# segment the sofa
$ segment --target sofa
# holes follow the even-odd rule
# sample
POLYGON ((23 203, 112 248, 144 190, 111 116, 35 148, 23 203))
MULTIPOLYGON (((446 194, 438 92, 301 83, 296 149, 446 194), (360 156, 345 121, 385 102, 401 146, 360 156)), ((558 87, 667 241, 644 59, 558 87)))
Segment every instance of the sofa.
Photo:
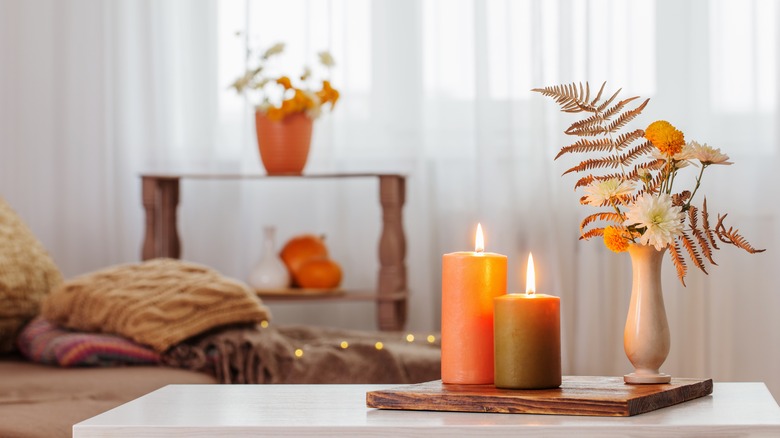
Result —
POLYGON ((0 437, 71 437, 72 425, 169 384, 205 384, 217 382, 215 378, 203 373, 161 366, 81 367, 68 368, 34 363, 20 356, 9 355, 0 359, 0 437))
POLYGON ((416 383, 440 378, 440 347, 438 336, 410 336, 406 333, 349 330, 300 325, 290 326, 275 323, 269 310, 251 288, 208 267, 182 260, 156 259, 112 266, 65 280, 43 246, 4 200, 0 197, 0 437, 70 437, 72 425, 168 384, 416 383))

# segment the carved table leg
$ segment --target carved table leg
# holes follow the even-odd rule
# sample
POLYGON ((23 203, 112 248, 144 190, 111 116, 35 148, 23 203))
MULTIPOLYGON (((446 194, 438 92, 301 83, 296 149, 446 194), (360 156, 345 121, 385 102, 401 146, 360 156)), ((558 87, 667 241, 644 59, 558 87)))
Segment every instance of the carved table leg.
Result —
POLYGON ((142 200, 146 215, 146 224, 145 237, 142 252, 142 260, 147 260, 152 258, 161 257, 180 258, 180 242, 177 230, 177 223, 176 212, 179 199, 179 178, 175 177, 142 176, 142 200))
POLYGON ((407 277, 405 261, 406 249, 406 240, 403 228, 402 217, 402 212, 405 199, 405 177, 398 175, 380 175, 380 201, 382 208, 382 217, 383 225, 379 245, 380 268, 378 282, 379 301, 377 305, 377 314, 379 330, 396 331, 403 329, 406 321, 407 303, 407 277), (382 295, 393 296, 404 295, 399 299, 382 299, 382 295))

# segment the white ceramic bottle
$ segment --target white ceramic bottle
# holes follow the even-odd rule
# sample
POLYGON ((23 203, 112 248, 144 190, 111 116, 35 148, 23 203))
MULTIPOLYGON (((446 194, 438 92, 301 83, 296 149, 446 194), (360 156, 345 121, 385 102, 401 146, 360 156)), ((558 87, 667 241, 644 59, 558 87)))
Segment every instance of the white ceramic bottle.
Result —
POLYGON ((275 227, 271 226, 265 226, 264 231, 263 253, 260 260, 254 267, 250 273, 249 280, 249 284, 256 289, 279 289, 288 288, 290 284, 290 277, 287 268, 277 253, 275 247, 275 227))

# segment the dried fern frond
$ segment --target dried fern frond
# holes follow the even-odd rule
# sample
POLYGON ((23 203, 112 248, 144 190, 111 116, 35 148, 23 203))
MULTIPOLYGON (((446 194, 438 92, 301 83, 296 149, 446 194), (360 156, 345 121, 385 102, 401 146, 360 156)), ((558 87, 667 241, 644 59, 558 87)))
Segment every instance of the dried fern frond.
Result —
POLYGON ((600 124, 595 126, 591 126, 574 129, 569 128, 565 132, 566 134, 571 135, 582 136, 580 137, 589 136, 596 136, 603 135, 609 133, 606 127, 600 124))
POLYGON ((687 190, 684 191, 678 194, 673 194, 672 197, 672 205, 675 206, 681 206, 690 199, 691 195, 691 192, 687 190))
POLYGON ((608 152, 613 148, 612 141, 608 138, 601 138, 603 139, 596 140, 582 139, 571 145, 563 147, 559 152, 554 159, 556 160, 561 156, 567 153, 579 153, 602 152, 608 152))
POLYGON ((678 241, 682 243, 684 248, 687 250, 689 257, 697 268, 698 268, 706 274, 708 274, 704 266, 703 260, 698 252, 692 239, 684 232, 678 237, 678 241))
POLYGON ((583 161, 577 165, 565 171, 563 175, 574 172, 581 172, 586 170, 590 170, 604 168, 611 168, 628 167, 636 159, 647 153, 649 150, 647 144, 645 143, 635 147, 623 154, 611 154, 602 158, 588 159, 583 161))
MULTIPOLYGON (((575 184, 574 189, 590 185, 594 181, 605 181, 611 179, 617 179, 623 181, 639 181, 639 169, 656 170, 663 167, 663 160, 656 160, 658 161, 651 162, 637 163, 631 170, 624 173, 612 173, 601 175, 595 175, 589 174, 579 179, 575 184), (662 163, 659 165, 656 163, 662 163)), ((656 175, 650 184, 656 187, 660 184, 662 175, 656 175)), ((637 196, 635 196, 627 199, 630 201, 635 201, 637 196)), ((646 192, 643 189, 639 194, 646 192)))
POLYGON ((607 127, 607 132, 613 133, 624 126, 629 122, 638 116, 646 106, 650 99, 648 98, 641 104, 637 108, 623 113, 614 121, 607 127))
MULTIPOLYGON (((620 113, 624 109, 626 105, 634 100, 639 98, 639 96, 635 96, 630 98, 622 100, 613 106, 603 111, 603 118, 607 120, 611 119, 615 115, 620 113)), ((597 114, 602 112, 597 109, 597 114)))
MULTIPOLYGON (((614 143, 614 147, 617 151, 621 151, 623 149, 628 146, 636 140, 643 137, 645 133, 643 129, 638 129, 631 132, 622 134, 618 136, 614 143)), ((647 141, 648 146, 652 149, 652 145, 647 141)))
POLYGON ((595 237, 599 237, 603 236, 604 232, 604 227, 599 227, 601 228, 596 228, 592 229, 587 232, 582 234, 579 238, 579 240, 588 240, 595 237))
POLYGON ((710 228, 709 221, 709 216, 707 208, 707 201, 705 196, 703 201, 702 212, 702 218, 704 231, 708 241, 712 247, 716 250, 720 249, 717 245, 715 238, 715 234, 714 230, 710 228))
POLYGON ((717 266, 717 265, 712 256, 712 248, 711 250, 710 245, 705 236, 706 229, 701 231, 698 227, 698 209, 694 206, 689 206, 688 215, 691 231, 698 243, 704 257, 712 264, 717 266))
POLYGON ((604 168, 615 168, 619 166, 619 162, 617 158, 612 156, 602 158, 594 159, 588 159, 569 169, 562 174, 565 175, 574 172, 581 172, 585 170, 590 170, 604 168))
POLYGON ((608 119, 602 114, 597 112, 593 115, 585 119, 575 122, 564 132, 569 135, 578 135, 576 133, 595 126, 599 126, 604 123, 608 119))
POLYGON ((683 286, 686 286, 684 280, 687 273, 687 266, 681 252, 679 245, 679 240, 676 239, 674 243, 669 245, 670 252, 673 264, 676 267, 677 275, 683 286))
POLYGON ((766 250, 764 249, 756 249, 748 243, 744 237, 740 235, 738 230, 731 227, 727 230, 723 224, 727 214, 720 216, 719 214, 719 219, 715 229, 716 234, 722 242, 734 245, 752 254, 763 252, 766 250))
MULTIPOLYGON (((666 165, 666 161, 662 159, 655 159, 645 163, 639 164, 641 165, 637 166, 647 170, 662 170, 666 165)), ((652 145, 648 142, 647 143, 648 145, 652 145)))
POLYGON ((580 229, 581 235, 585 228, 590 224, 596 221, 609 221, 618 224, 623 223, 623 219, 619 213, 612 211, 607 212, 602 212, 596 213, 586 216, 583 220, 580 225, 580 229))
POLYGON ((576 190, 577 188, 589 185, 594 181, 605 181, 611 179, 625 180, 629 180, 632 178, 626 178, 624 174, 618 173, 611 173, 609 174, 596 176, 591 174, 583 177, 575 183, 574 189, 576 190))
POLYGON ((576 190, 578 188, 590 185, 590 184, 598 178, 600 178, 593 175, 585 175, 587 176, 583 177, 575 183, 574 189, 576 190))
MULTIPOLYGON (((574 83, 563 85, 550 86, 542 88, 536 88, 531 90, 537 92, 546 96, 554 98, 556 102, 561 106, 561 110, 565 112, 579 112, 586 111, 595 112, 594 102, 589 101, 590 92, 588 83, 586 81, 584 89, 581 83, 574 83)), ((603 83, 602 88, 599 92, 600 96, 606 82, 603 83)))
MULTIPOLYGON (((614 100, 619 94, 622 90, 622 88, 619 88, 612 96, 602 103, 597 106, 596 109, 597 112, 604 112, 604 111, 614 100)), ((591 105, 596 105, 597 102, 594 100, 591 105)), ((602 89, 603 89, 606 83, 605 81, 602 85, 602 89)), ((602 93, 599 93, 599 97, 600 95, 602 93)))
POLYGON ((623 166, 627 167, 632 164, 634 160, 648 153, 652 149, 652 145, 646 142, 634 147, 628 151, 624 154, 617 157, 618 162, 623 166))

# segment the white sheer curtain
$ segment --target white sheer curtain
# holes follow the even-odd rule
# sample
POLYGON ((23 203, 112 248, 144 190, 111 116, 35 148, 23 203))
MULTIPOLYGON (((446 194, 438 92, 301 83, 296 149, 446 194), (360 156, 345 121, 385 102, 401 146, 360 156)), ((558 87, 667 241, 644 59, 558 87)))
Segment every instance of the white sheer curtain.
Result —
MULTIPOLYGON (((411 294, 409 329, 438 330, 441 254, 470 248, 477 220, 486 228, 487 249, 510 256, 510 288, 520 291, 527 252, 535 253, 538 290, 562 296, 565 374, 619 375, 630 369, 620 341, 631 287, 629 257, 610 253, 598 241, 578 242, 578 223, 587 211, 579 205, 572 178, 560 176, 568 163, 552 161, 560 146, 573 141, 561 132, 573 119, 530 88, 574 81, 607 82, 608 89, 652 98, 639 125, 666 118, 692 138, 722 148, 737 163, 706 174, 703 189, 712 210, 728 213, 732 223, 767 253, 751 256, 729 247, 718 252, 709 276, 691 269, 685 289, 677 282, 670 262, 665 263, 665 296, 674 345, 664 370, 677 376, 710 376, 718 380, 766 381, 775 394, 780 393, 780 296, 773 291, 778 282, 778 192, 776 181, 780 91, 777 87, 780 7, 772 0, 728 1, 427 0, 423 1, 165 1, 0 1, 0 185, 3 195, 31 225, 68 276, 139 258, 143 219, 137 174, 142 171, 188 169, 260 172, 249 104, 226 88, 244 66, 244 40, 260 49, 284 40, 291 69, 313 60, 317 50, 329 49, 338 61, 333 83, 343 92, 337 110, 317 121, 308 171, 391 171, 409 174, 405 221, 411 294)), ((300 232, 326 233, 333 256, 345 266, 345 286, 372 286, 378 266, 374 256, 380 224, 375 185, 366 182, 183 182, 179 214, 184 256, 243 279, 259 256, 262 224, 275 224, 280 242, 300 232)), ((373 328, 373 307, 369 304, 275 305, 275 320, 373 328)))

